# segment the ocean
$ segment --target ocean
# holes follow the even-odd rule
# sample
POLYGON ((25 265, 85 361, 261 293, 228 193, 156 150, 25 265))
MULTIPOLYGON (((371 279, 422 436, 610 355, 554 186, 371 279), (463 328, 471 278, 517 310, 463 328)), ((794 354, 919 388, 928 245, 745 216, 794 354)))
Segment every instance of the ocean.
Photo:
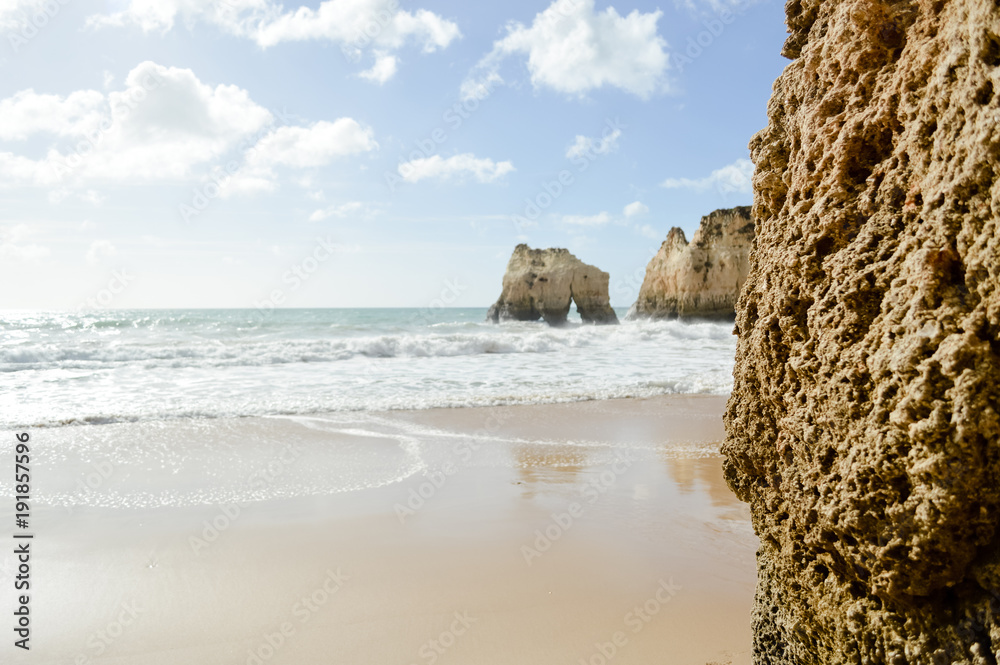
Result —
POLYGON ((626 321, 617 326, 590 326, 571 321, 567 327, 552 328, 541 322, 493 324, 485 322, 486 308, 423 309, 137 310, 103 310, 68 312, 5 312, 0 323, 0 368, 6 388, 0 394, 0 417, 5 428, 70 426, 191 418, 292 415, 561 402, 671 394, 727 394, 731 388, 735 340, 730 322, 626 321))

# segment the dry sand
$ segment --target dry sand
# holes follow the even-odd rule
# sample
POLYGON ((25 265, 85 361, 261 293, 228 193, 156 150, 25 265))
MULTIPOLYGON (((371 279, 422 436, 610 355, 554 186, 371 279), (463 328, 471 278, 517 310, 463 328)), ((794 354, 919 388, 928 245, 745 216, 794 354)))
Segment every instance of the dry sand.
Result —
MULTIPOLYGON (((3 645, 2 663, 42 663, 358 665, 463 664, 664 664, 749 663, 755 541, 746 510, 725 487, 718 453, 724 397, 684 397, 380 414, 380 422, 402 427, 424 448, 427 468, 401 481, 366 490, 274 498, 250 503, 132 508, 91 506, 35 508, 31 653, 3 645)), ((205 447, 212 448, 212 428, 232 436, 280 437, 299 442, 307 451, 285 473, 305 475, 337 450, 346 435, 305 428, 302 420, 242 419, 197 424, 205 447)), ((40 446, 68 445, 60 439, 89 427, 34 432, 40 446)), ((3 607, 12 608, 12 557, 3 558, 3 607)), ((187 438, 192 423, 166 423, 160 430, 187 438)), ((162 484, 166 470, 149 469, 152 484, 162 484)), ((47 471, 36 468, 36 484, 42 493, 47 471)), ((106 431, 127 441, 128 426, 106 431)))

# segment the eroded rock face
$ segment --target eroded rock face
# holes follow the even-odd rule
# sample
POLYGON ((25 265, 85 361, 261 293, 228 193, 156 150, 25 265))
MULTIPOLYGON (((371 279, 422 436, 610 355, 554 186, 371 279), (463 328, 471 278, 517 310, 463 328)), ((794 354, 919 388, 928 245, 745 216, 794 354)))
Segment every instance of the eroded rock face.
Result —
POLYGON ((754 227, 750 215, 750 206, 717 210, 703 217, 690 245, 679 227, 672 228, 657 254, 648 265, 637 301, 630 310, 627 318, 734 318, 737 297, 749 271, 749 255, 754 235, 754 227))
POLYGON ((593 324, 619 323, 609 300, 609 274, 582 262, 567 250, 558 248, 532 249, 521 243, 514 250, 504 276, 501 296, 489 310, 487 318, 494 322, 505 320, 534 321, 541 318, 551 325, 565 324, 572 302, 576 304, 582 320, 593 324))
POLYGON ((791 33, 783 53, 793 59, 776 83, 768 110, 769 126, 753 138, 756 240, 749 277, 737 306, 738 347, 734 388, 727 410, 726 475, 731 487, 750 504, 760 539, 758 591, 754 616, 757 664, 855 663, 996 663, 1000 657, 1000 317, 1000 99, 1000 5, 984 0, 901 2, 791 0, 786 8, 791 33))

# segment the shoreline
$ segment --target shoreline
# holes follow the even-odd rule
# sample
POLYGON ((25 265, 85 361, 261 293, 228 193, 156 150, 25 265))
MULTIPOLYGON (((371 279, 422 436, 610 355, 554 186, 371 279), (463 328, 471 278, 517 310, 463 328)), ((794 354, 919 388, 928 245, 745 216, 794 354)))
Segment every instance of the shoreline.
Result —
POLYGON ((168 423, 202 421, 289 418, 314 418, 328 416, 370 414, 374 416, 388 416, 392 414, 415 412, 423 413, 437 411, 446 412, 568 405, 595 402, 600 403, 615 402, 698 399, 721 399, 724 403, 731 393, 697 392, 666 392, 668 393, 603 396, 588 396, 577 398, 562 398, 551 401, 517 401, 513 399, 491 404, 464 404, 396 407, 385 409, 358 409, 326 410, 318 409, 314 411, 258 414, 190 414, 116 417, 112 416, 106 421, 100 421, 105 416, 90 416, 65 420, 55 423, 43 422, 31 424, 10 424, 3 426, 8 430, 53 430, 76 427, 94 427, 151 423, 168 423))

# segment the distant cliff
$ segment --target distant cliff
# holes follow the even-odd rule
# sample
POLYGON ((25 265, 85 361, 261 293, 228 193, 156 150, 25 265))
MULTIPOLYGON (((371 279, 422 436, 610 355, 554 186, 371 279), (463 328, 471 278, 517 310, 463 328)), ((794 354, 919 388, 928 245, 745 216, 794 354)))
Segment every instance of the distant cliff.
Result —
POLYGON ((509 261, 503 280, 502 292, 498 300, 489 310, 486 318, 494 322, 507 320, 534 321, 541 318, 551 325, 565 324, 572 302, 576 304, 582 320, 591 323, 619 323, 609 300, 609 274, 582 262, 566 249, 532 249, 521 243, 515 249, 509 261))
POLYGON ((717 210, 703 217, 690 245, 681 228, 672 228, 655 256, 647 266, 645 277, 636 302, 629 311, 628 318, 734 318, 737 297, 749 271, 749 255, 754 235, 754 229, 749 206, 730 209, 717 210))
POLYGON ((726 413, 725 474, 731 488, 750 505, 760 542, 754 624, 756 665, 887 664, 996 665, 1000 657, 1000 152, 1000 6, 992 0, 911 1, 843 0, 791 0, 785 5, 790 35, 782 52, 792 60, 773 86, 768 126, 753 138, 755 247, 737 309, 738 340, 733 389, 726 413))

